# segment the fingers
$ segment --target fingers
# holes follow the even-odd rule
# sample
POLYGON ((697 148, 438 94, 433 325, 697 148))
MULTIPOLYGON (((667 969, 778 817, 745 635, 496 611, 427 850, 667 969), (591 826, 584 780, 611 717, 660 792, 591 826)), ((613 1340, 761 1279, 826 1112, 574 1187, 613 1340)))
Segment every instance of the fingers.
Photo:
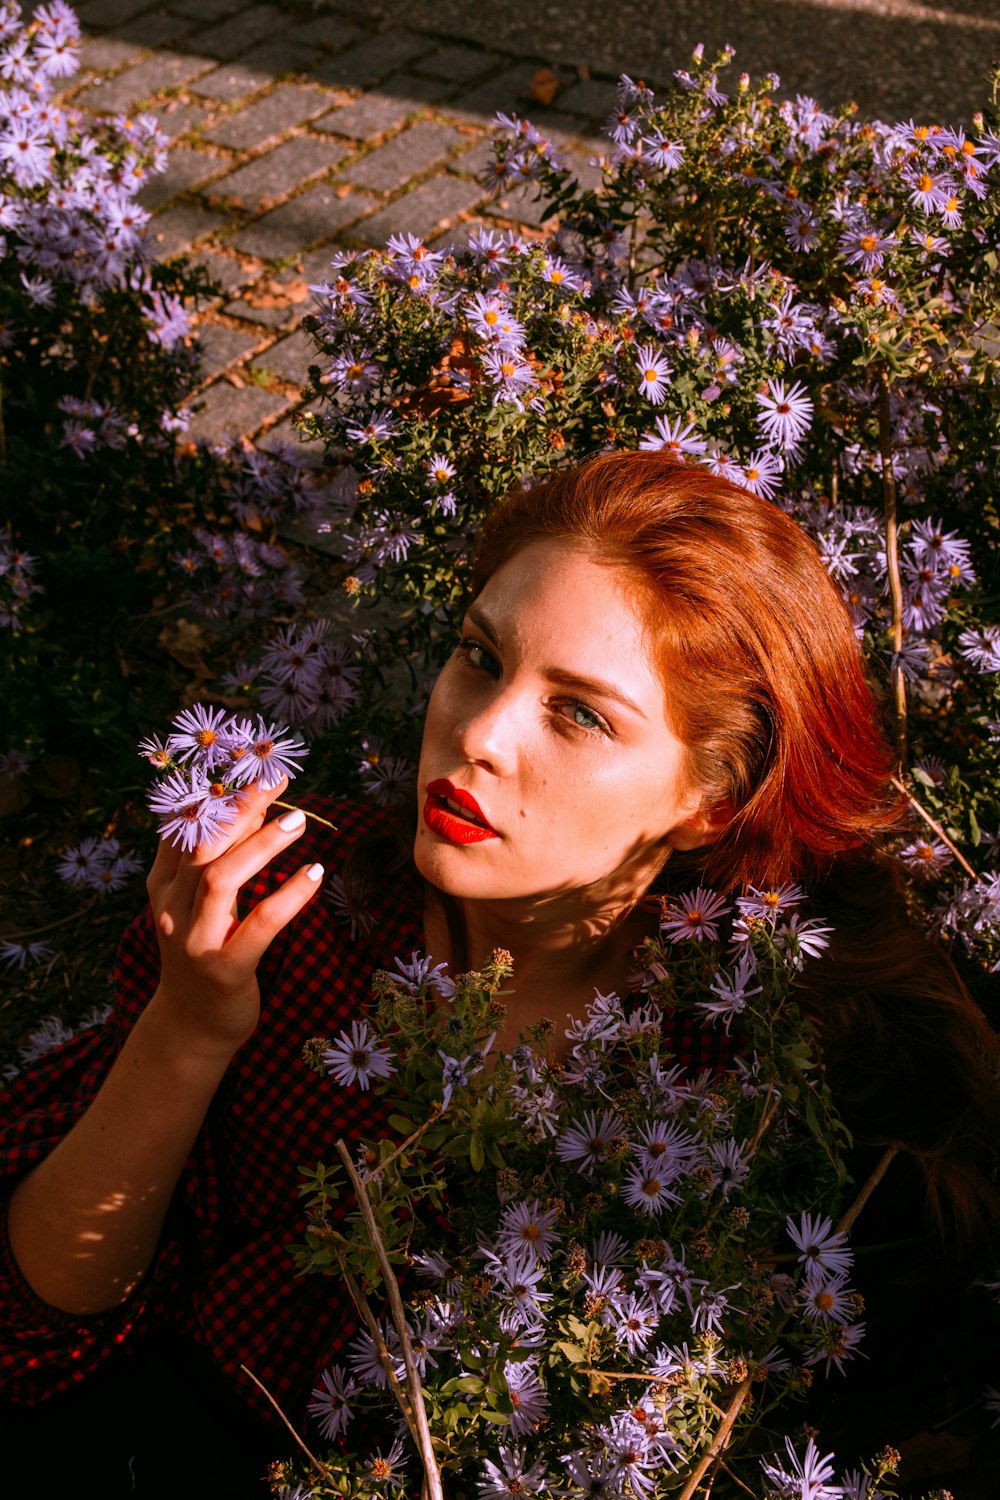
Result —
POLYGON ((324 872, 323 865, 315 864, 301 869, 255 907, 243 921, 226 944, 226 955, 240 965, 255 969, 265 951, 274 938, 319 890, 324 872))
POLYGON ((241 790, 236 805, 236 814, 232 822, 221 827, 218 837, 197 845, 191 852, 181 851, 171 875, 170 899, 181 908, 191 911, 200 892, 204 873, 231 849, 253 836, 263 825, 269 805, 281 795, 287 786, 287 778, 277 788, 262 790, 255 784, 241 790))
POLYGON ((234 904, 238 891, 263 868, 303 833, 307 820, 300 810, 290 810, 267 822, 200 870, 196 896, 192 910, 192 939, 213 945, 223 942, 231 929, 234 904))

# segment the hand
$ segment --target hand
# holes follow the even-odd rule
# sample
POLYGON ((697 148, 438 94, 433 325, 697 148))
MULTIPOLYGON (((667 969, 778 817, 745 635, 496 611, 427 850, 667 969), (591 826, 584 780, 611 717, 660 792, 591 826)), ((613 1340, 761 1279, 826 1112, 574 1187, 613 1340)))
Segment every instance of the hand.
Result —
POLYGON ((252 1035, 260 1015, 256 966, 272 940, 318 890, 324 869, 316 865, 299 870, 239 922, 236 901, 240 888, 300 835, 307 823, 304 814, 286 813, 265 823, 267 808, 284 791, 287 781, 270 791, 251 786, 242 794, 239 814, 218 839, 185 852, 162 841, 147 882, 161 956, 161 983, 148 1009, 155 1014, 166 1044, 188 1057, 229 1057, 252 1035))

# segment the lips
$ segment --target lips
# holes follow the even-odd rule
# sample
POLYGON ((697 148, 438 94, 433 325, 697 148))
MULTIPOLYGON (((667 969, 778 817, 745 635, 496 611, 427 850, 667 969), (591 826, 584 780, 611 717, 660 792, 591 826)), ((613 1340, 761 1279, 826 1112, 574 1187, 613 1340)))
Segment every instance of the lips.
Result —
POLYGON ((453 844, 466 845, 480 842, 500 836, 489 824, 474 798, 466 790, 456 787, 445 778, 429 782, 423 813, 424 822, 430 830, 453 844))

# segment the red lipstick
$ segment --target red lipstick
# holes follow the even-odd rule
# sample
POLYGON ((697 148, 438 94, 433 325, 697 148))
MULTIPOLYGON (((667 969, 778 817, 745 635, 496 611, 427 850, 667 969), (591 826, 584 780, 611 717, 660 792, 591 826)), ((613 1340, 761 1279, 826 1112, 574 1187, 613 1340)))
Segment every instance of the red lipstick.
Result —
POLYGON ((467 791, 456 787, 446 779, 439 779, 428 784, 423 813, 424 822, 430 830, 451 843, 458 845, 468 845, 499 837, 498 833, 490 826, 474 798, 467 791))

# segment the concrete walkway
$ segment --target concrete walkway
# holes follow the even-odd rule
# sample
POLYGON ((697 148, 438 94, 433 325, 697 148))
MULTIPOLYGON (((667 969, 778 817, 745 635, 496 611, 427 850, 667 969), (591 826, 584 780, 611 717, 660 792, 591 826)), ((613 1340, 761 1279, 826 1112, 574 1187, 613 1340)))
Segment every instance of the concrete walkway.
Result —
MULTIPOLYGON (((502 8, 443 0, 420 9, 388 0, 380 6, 243 3, 233 0, 84 0, 77 8, 85 30, 81 69, 68 96, 76 107, 94 114, 151 109, 172 142, 168 170, 145 188, 142 201, 155 212, 152 230, 161 259, 187 251, 220 283, 225 293, 202 317, 203 383, 193 395, 193 434, 214 439, 235 432, 268 444, 296 440, 292 420, 313 354, 311 339, 297 326, 309 303, 308 283, 322 279, 336 247, 381 245, 391 233, 407 231, 440 243, 459 241, 477 222, 539 229, 538 207, 525 194, 489 200, 477 177, 489 157, 490 122, 498 108, 527 115, 553 135, 587 181, 598 175, 590 163, 622 69, 661 84, 688 55, 684 7, 674 7, 672 24, 685 49, 654 48, 643 71, 630 8, 604 10, 595 36, 593 0, 572 4, 542 11, 519 0, 502 8), (533 77, 546 65, 554 68, 560 89, 550 109, 529 98, 533 77), (587 58, 599 56, 606 75, 593 74, 587 58)), ((1000 20, 917 5, 911 0, 844 0, 867 24, 903 7, 899 39, 948 23, 981 74, 1000 42, 1000 20)), ((800 27, 845 18, 828 0, 799 5, 773 0, 770 9, 754 5, 759 43, 740 63, 760 71, 779 68, 789 37, 774 32, 775 5, 800 27)), ((690 23, 710 47, 752 27, 745 4, 716 5, 690 23)), ((904 97, 868 95, 870 112, 891 101, 923 116, 921 79, 909 75, 904 97)), ((663 33, 663 5, 645 24, 663 33)), ((793 84, 806 86, 811 69, 799 67, 793 84)), ((898 83, 900 69, 882 69, 883 80, 898 83)), ((832 44, 843 73, 843 47, 832 44)))

